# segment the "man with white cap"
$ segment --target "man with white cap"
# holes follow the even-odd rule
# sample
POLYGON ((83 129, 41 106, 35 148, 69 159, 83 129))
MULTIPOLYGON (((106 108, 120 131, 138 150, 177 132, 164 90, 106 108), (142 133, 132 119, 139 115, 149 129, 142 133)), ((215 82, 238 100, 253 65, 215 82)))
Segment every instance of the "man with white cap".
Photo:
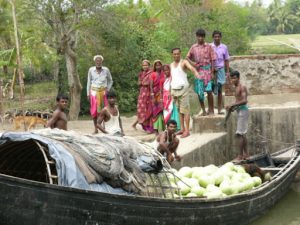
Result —
POLYGON ((105 102, 105 93, 110 90, 113 84, 113 82, 111 74, 108 68, 103 66, 102 67, 103 57, 100 55, 96 55, 95 57, 94 55, 95 66, 91 67, 88 72, 87 85, 87 98, 89 102, 90 100, 90 113, 93 119, 95 129, 94 133, 98 133, 97 124, 97 116, 104 106, 105 102))

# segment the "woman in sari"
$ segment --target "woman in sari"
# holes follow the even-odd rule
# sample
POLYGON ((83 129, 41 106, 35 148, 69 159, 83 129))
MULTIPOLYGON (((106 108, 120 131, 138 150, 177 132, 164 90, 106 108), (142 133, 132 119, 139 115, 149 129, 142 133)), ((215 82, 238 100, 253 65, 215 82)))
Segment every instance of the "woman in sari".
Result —
POLYGON ((138 84, 140 89, 138 98, 137 111, 137 120, 132 126, 135 130, 136 128, 137 123, 141 124, 142 128, 148 133, 153 133, 152 118, 151 119, 152 114, 152 110, 150 92, 150 82, 152 70, 151 72, 150 67, 150 62, 147 60, 143 60, 142 65, 142 71, 139 73, 138 78, 138 84))
POLYGON ((177 122, 177 126, 178 130, 180 128, 180 124, 178 111, 176 106, 173 101, 171 93, 171 79, 170 66, 168 65, 164 65, 163 67, 163 71, 165 75, 165 80, 163 86, 163 112, 164 122, 166 125, 168 121, 170 120, 174 120, 177 122))
POLYGON ((162 68, 162 64, 160 60, 156 60, 154 63, 153 67, 153 71, 151 75, 150 86, 151 95, 152 107, 152 115, 153 127, 156 133, 160 133, 159 132, 164 130, 163 109, 163 86, 165 79, 164 72, 163 74, 162 68))

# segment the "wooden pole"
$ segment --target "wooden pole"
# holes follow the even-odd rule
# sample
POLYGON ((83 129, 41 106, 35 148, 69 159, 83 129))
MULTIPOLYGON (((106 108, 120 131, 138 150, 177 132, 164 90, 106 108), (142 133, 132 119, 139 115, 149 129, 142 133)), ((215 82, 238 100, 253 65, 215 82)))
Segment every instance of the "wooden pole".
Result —
MULTIPOLYGON (((18 30, 16 14, 15 5, 15 0, 10 0, 10 3, 12 7, 12 13, 14 28, 15 43, 16 49, 18 70, 20 90, 20 100, 21 108, 23 115, 24 116, 25 116, 24 103, 24 92, 25 88, 24 83, 23 69, 22 62, 20 46, 18 34, 18 30)), ((24 121, 24 126, 25 132, 27 129, 25 123, 25 119, 24 121)))

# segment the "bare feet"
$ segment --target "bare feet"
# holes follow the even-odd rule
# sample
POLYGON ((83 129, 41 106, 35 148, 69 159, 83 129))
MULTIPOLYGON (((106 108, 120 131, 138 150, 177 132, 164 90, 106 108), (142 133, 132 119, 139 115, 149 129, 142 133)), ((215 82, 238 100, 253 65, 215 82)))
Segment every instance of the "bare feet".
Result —
POLYGON ((211 111, 207 114, 210 116, 214 116, 214 112, 211 111))
POLYGON ((187 131, 185 131, 181 136, 181 138, 184 138, 190 136, 190 133, 187 131))
POLYGON ((226 113, 222 112, 218 112, 219 115, 224 115, 226 113))
POLYGON ((232 161, 234 162, 243 160, 243 156, 239 155, 234 159, 232 161))
POLYGON ((207 114, 206 110, 205 112, 204 110, 201 114, 199 113, 198 115, 202 116, 206 116, 207 114))
POLYGON ((97 134, 98 132, 98 130, 93 130, 95 131, 91 134, 97 134))
POLYGON ((137 124, 132 124, 132 128, 135 130, 137 130, 136 125, 137 124))
POLYGON ((176 132, 176 135, 181 135, 185 132, 183 130, 179 130, 181 131, 176 132))
POLYGON ((250 155, 246 154, 244 154, 242 158, 245 160, 249 159, 250 157, 250 155))
POLYGON ((175 158, 177 161, 181 161, 181 157, 178 155, 176 156, 175 157, 175 158))

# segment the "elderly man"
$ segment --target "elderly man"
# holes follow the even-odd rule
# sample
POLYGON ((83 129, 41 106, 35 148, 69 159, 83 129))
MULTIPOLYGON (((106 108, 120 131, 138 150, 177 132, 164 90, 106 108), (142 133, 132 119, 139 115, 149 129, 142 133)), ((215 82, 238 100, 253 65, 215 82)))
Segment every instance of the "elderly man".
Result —
POLYGON ((111 74, 108 68, 103 66, 102 67, 103 57, 100 55, 96 55, 95 57, 94 55, 95 66, 91 67, 88 72, 87 87, 87 98, 89 102, 90 100, 90 112, 93 119, 94 125, 94 129, 95 127, 94 133, 98 133, 97 124, 97 116, 104 106, 105 100, 105 96, 106 92, 110 90, 113 84, 113 82, 111 74))

